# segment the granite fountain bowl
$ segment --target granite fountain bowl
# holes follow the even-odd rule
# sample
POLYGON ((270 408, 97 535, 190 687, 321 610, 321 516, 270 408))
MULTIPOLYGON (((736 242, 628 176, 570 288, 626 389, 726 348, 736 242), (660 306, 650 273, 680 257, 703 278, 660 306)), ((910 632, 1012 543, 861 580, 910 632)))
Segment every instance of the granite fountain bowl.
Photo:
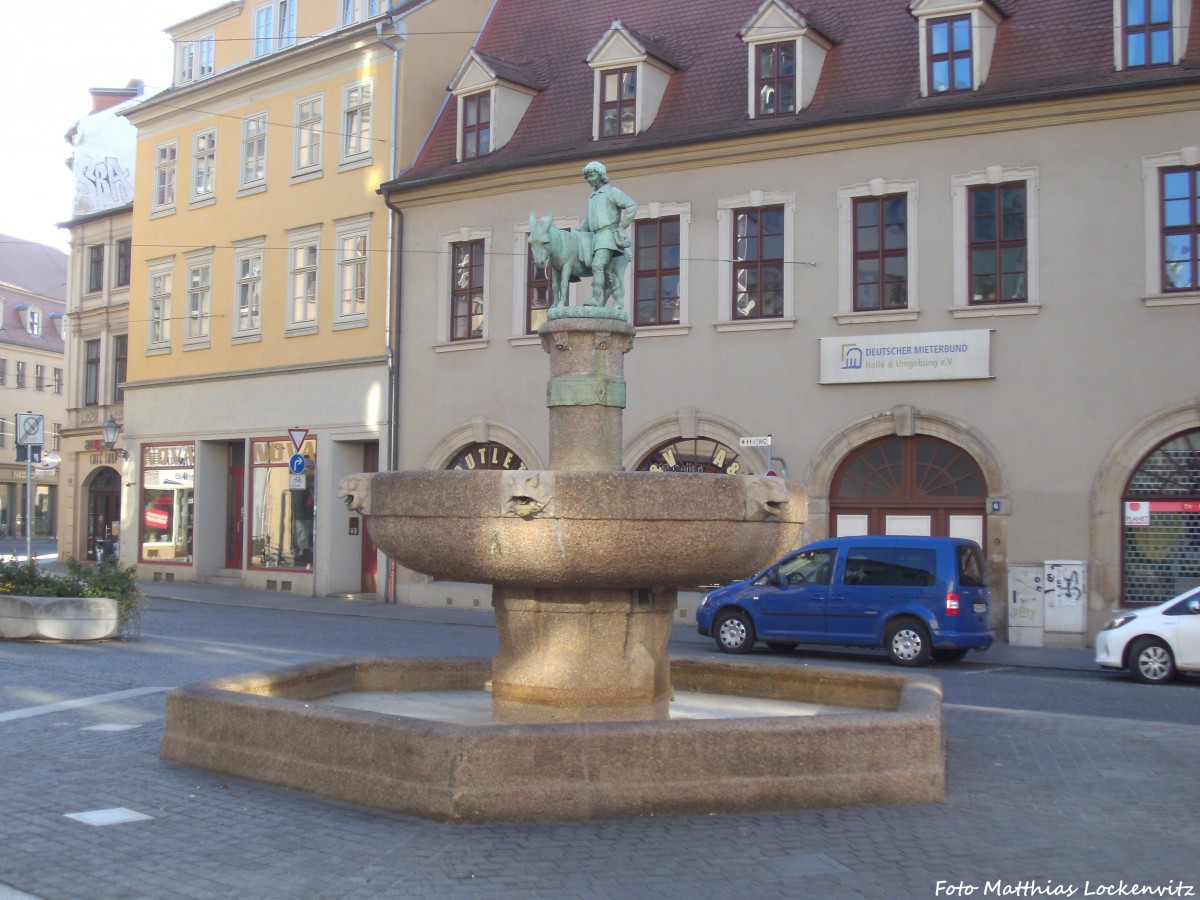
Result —
POLYGON ((548 589, 677 587, 719 583, 743 578, 792 549, 799 541, 807 510, 804 488, 771 476, 703 475, 651 472, 496 471, 443 471, 421 470, 349 476, 340 489, 352 508, 364 513, 373 540, 401 565, 442 579, 548 589))
POLYGON ((354 692, 485 691, 492 671, 489 659, 443 659, 343 658, 189 685, 169 694, 161 756, 165 760, 305 791, 335 799, 451 823, 730 813, 870 803, 928 803, 945 799, 945 742, 940 681, 925 674, 677 657, 670 667, 677 699, 690 692, 844 707, 836 714, 554 724, 461 724, 336 705, 321 701, 354 692))

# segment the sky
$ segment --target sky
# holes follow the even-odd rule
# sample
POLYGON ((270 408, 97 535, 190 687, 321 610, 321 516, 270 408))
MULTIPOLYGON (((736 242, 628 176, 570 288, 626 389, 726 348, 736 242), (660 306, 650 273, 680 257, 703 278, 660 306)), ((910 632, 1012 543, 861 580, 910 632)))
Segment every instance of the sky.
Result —
POLYGON ((173 67, 173 49, 163 30, 202 12, 224 4, 224 0, 70 0, 23 2, 4 0, 0 14, 0 83, 6 86, 0 109, 7 123, 0 134, 0 234, 68 250, 67 231, 56 226, 70 218, 74 189, 73 175, 64 165, 72 150, 63 137, 70 127, 91 110, 90 87, 122 88, 135 78, 146 82, 146 94, 169 86, 173 67))

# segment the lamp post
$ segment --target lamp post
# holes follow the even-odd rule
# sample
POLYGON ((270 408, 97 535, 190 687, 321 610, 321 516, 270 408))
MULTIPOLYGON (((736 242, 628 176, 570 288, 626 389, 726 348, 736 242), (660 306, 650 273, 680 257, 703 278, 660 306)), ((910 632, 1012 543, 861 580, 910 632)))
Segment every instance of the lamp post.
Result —
POLYGON ((128 451, 124 448, 117 448, 115 445, 119 437, 121 429, 120 424, 116 422, 111 414, 102 426, 103 440, 106 449, 123 459, 128 459, 128 451))

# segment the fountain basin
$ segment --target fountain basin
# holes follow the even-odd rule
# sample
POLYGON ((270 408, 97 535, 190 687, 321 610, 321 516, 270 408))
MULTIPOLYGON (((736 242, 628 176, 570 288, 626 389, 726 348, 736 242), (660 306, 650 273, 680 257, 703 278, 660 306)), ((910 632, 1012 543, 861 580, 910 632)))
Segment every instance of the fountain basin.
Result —
POLYGON ((397 563, 442 579, 560 590, 676 587, 738 580, 796 547, 808 509, 804 488, 770 476, 711 475, 695 476, 656 472, 490 471, 442 471, 422 470, 355 475, 343 480, 339 494, 348 497, 351 508, 364 513, 371 536, 397 563))
POLYGON ((491 675, 490 660, 345 658, 191 685, 170 693, 161 756, 166 760, 302 790, 328 797, 447 822, 540 820, 734 812, 869 803, 936 802, 945 798, 945 760, 941 686, 937 679, 918 674, 684 658, 673 660, 670 676, 676 690, 853 707, 857 710, 834 715, 549 724, 454 724, 314 703, 321 698, 354 691, 484 690, 491 675))

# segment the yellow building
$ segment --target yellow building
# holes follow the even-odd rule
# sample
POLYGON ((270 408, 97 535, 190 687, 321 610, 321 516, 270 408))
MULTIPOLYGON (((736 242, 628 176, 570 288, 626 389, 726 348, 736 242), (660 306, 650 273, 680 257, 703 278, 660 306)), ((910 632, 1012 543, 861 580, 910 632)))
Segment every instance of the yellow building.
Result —
POLYGON ((124 444, 131 454, 125 463, 121 558, 149 579, 219 581, 302 593, 347 594, 376 591, 377 554, 360 522, 335 496, 342 476, 388 463, 395 412, 391 379, 394 259, 391 249, 401 227, 376 190, 413 158, 438 111, 445 87, 474 38, 490 5, 482 0, 408 2, 390 11, 380 0, 277 0, 256 7, 237 0, 167 29, 176 47, 175 85, 127 113, 138 132, 124 444))

